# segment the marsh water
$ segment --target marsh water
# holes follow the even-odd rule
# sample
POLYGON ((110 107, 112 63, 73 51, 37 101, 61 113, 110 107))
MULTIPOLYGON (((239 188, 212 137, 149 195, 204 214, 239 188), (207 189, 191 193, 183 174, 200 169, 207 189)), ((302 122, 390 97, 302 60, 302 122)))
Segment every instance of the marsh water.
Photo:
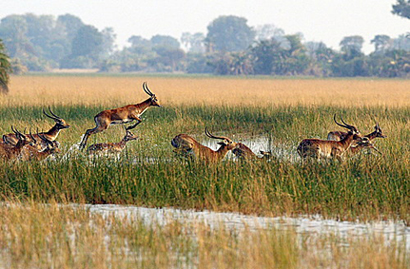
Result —
POLYGON ((311 216, 289 217, 262 217, 247 215, 236 213, 225 213, 206 211, 183 210, 171 208, 151 208, 130 206, 114 205, 86 205, 85 207, 92 213, 107 216, 112 214, 117 217, 134 218, 141 220, 148 225, 153 222, 157 223, 160 225, 165 225, 173 221, 178 221, 182 223, 189 224, 201 223, 209 226, 211 229, 224 228, 240 231, 246 228, 250 230, 269 229, 284 230, 293 229, 299 234, 311 235, 334 234, 341 236, 361 236, 377 234, 384 236, 387 241, 392 240, 405 241, 408 248, 410 248, 410 228, 401 222, 387 221, 383 221, 363 223, 359 222, 340 221, 329 219, 325 219, 318 215, 311 216))
MULTIPOLYGON (((410 249, 410 227, 407 227, 403 222, 385 221, 363 223, 357 222, 340 221, 329 219, 324 219, 320 215, 293 217, 273 217, 275 218, 253 216, 236 213, 222 213, 207 211, 181 210, 170 208, 150 208, 130 206, 114 205, 86 205, 85 207, 92 213, 106 215, 113 214, 118 217, 135 218, 142 220, 149 225, 153 222, 164 225, 172 221, 179 221, 183 223, 203 223, 207 225, 211 228, 217 228, 223 226, 226 228, 238 230, 247 228, 253 230, 274 228, 280 230, 293 229, 299 234, 317 235, 329 233, 337 234, 341 236, 361 236, 375 234, 383 235, 387 240, 394 239, 406 242, 406 246, 410 249)), ((295 162, 300 160, 296 152, 296 146, 291 144, 282 144, 273 142, 271 138, 264 136, 242 137, 232 138, 237 142, 241 142, 245 144, 254 152, 258 154, 260 150, 268 151, 271 150, 273 156, 279 159, 288 161, 295 162)), ((203 144, 215 150, 217 149, 217 145, 214 139, 201 141, 203 144)), ((69 150, 65 157, 69 157, 71 152, 78 150, 78 144, 74 144, 69 150)), ((146 161, 151 162, 159 161, 155 158, 146 156, 146 161)), ((235 160, 234 154, 229 153, 226 158, 235 160)), ((121 157, 116 160, 121 162, 121 157)))

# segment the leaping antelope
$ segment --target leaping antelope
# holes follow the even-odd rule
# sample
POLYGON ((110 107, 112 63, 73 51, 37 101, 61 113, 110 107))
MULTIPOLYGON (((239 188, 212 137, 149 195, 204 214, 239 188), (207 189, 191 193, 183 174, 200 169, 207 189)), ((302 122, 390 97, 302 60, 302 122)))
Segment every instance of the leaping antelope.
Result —
POLYGON ((126 134, 120 142, 116 143, 104 143, 94 144, 88 147, 87 152, 89 154, 97 154, 106 153, 110 154, 115 153, 120 153, 125 147, 127 143, 127 142, 139 139, 140 138, 136 135, 135 135, 130 131, 126 129, 126 134))
POLYGON ((303 158, 311 157, 316 159, 327 158, 336 158, 340 161, 342 160, 342 156, 346 150, 350 149, 349 148, 355 140, 359 141, 363 140, 360 135, 360 133, 356 127, 348 124, 344 122, 343 118, 341 118, 343 124, 338 123, 336 120, 336 115, 335 113, 334 118, 335 123, 340 126, 349 130, 344 138, 340 141, 335 141, 315 139, 306 139, 302 140, 297 149, 298 154, 303 158))
POLYGON ((260 151, 260 154, 262 154, 262 157, 258 157, 251 149, 244 144, 242 143, 236 143, 236 147, 232 150, 232 152, 235 156, 241 160, 266 160, 271 158, 272 154, 270 151, 260 151))
POLYGON ((206 146, 202 145, 189 135, 185 134, 180 134, 176 136, 172 139, 171 144, 175 147, 174 152, 180 154, 187 156, 192 156, 195 160, 200 161, 207 163, 218 163, 224 158, 228 151, 233 149, 237 144, 227 137, 221 136, 215 136, 210 133, 206 128, 204 133, 210 138, 224 140, 218 143, 221 146, 215 151, 206 146))
POLYGON ((97 114, 94 119, 96 126, 93 128, 86 131, 80 144, 80 149, 84 149, 87 143, 89 136, 103 131, 107 129, 111 124, 123 124, 131 122, 135 120, 138 122, 134 125, 126 127, 126 131, 134 128, 142 121, 140 117, 148 108, 152 106, 156 106, 161 107, 155 95, 149 89, 146 82, 143 82, 143 91, 151 97, 139 104, 129 105, 122 107, 103 111, 97 114))
MULTIPOLYGON (((50 111, 51 115, 47 114, 43 108, 43 111, 44 115, 55 121, 55 125, 49 130, 47 132, 43 132, 32 135, 36 141, 41 144, 39 145, 44 148, 47 147, 47 143, 42 139, 39 136, 39 134, 43 135, 46 139, 50 141, 54 141, 56 140, 58 135, 59 135, 60 130, 65 129, 70 127, 71 126, 67 124, 65 120, 53 113, 49 107, 49 113, 50 111)), ((12 144, 16 144, 18 140, 16 134, 12 133, 4 135, 12 144)), ((26 136, 28 136, 32 134, 26 134, 26 136)))
MULTIPOLYGON (((376 148, 372 142, 377 138, 386 138, 387 136, 383 134, 378 122, 374 127, 374 131, 364 136, 363 138, 368 138, 368 141, 357 141, 350 147, 349 151, 354 154, 359 153, 362 149, 367 148, 373 149, 381 154, 381 152, 376 148)), ((346 132, 336 131, 332 131, 334 132, 329 132, 327 138, 328 140, 339 141, 343 139, 347 134, 346 132)))
POLYGON ((21 152, 24 146, 34 142, 33 141, 33 140, 28 137, 20 132, 12 126, 12 131, 17 135, 18 139, 17 143, 15 144, 8 140, 8 137, 4 136, 3 137, 3 143, 0 143, 0 158, 8 160, 12 160, 17 158, 21 152))

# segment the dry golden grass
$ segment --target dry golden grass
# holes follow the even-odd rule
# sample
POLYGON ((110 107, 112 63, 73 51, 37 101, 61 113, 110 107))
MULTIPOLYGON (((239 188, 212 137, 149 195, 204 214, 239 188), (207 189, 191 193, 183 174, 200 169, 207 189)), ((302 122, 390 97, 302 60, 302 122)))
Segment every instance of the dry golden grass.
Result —
POLYGON ((410 80, 332 79, 275 79, 239 78, 158 77, 74 76, 13 76, 11 80, 10 91, 8 97, 0 97, 0 104, 4 106, 29 105, 68 105, 77 104, 111 106, 116 107, 144 100, 147 96, 142 90, 142 82, 147 81, 150 88, 156 94, 163 105, 221 105, 236 106, 240 105, 263 106, 277 105, 294 106, 300 105, 307 106, 325 105, 329 106, 348 107, 378 106, 385 107, 402 107, 410 105, 410 80))

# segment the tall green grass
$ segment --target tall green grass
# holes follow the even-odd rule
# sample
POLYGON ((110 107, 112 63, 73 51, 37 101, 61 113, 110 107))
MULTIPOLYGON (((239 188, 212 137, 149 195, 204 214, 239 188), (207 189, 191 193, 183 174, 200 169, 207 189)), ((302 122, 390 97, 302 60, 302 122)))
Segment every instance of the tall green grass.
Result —
MULTIPOLYGON (((110 158, 91 159, 74 149, 65 159, 59 157, 56 161, 36 162, 0 162, 0 193, 4 200, 11 197, 46 202, 52 200, 61 202, 110 203, 132 204, 157 207, 162 206, 219 210, 226 210, 269 215, 288 214, 317 214, 344 219, 373 219, 392 218, 410 221, 410 149, 409 108, 388 109, 382 108, 363 108, 341 109, 333 107, 209 107, 205 106, 157 108, 148 111, 143 115, 144 121, 133 131, 141 136, 143 140, 129 143, 120 161, 110 158), (272 138, 272 149, 285 146, 294 161, 282 156, 271 162, 241 163, 228 160, 218 165, 209 166, 181 161, 174 157, 170 140, 179 133, 191 134, 200 141, 205 140, 204 130, 205 126, 215 134, 229 136, 235 140, 255 136, 264 136, 272 138), (375 142, 384 156, 360 155, 342 162, 301 163, 295 149, 302 138, 317 137, 325 138, 328 131, 340 129, 333 122, 333 113, 341 114, 346 122, 356 125, 364 134, 373 131, 375 117, 388 138, 375 142)), ((104 108, 74 105, 52 108, 55 113, 65 119, 72 127, 62 131, 58 139, 63 146, 63 156, 73 144, 78 143, 85 130, 94 126, 93 117, 104 108)), ((12 124, 21 130, 30 127, 45 130, 53 124, 42 115, 41 107, 17 107, 1 109, 0 129, 6 134, 12 124)), ((113 126, 104 132, 90 137, 89 143, 119 141, 125 133, 121 126, 113 126)))

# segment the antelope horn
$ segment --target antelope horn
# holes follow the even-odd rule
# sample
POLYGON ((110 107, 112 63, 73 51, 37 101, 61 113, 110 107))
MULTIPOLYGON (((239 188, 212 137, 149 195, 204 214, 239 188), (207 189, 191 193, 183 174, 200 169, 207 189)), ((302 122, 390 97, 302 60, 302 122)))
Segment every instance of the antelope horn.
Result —
POLYGON ((346 127, 350 129, 351 128, 354 126, 347 124, 343 119, 341 115, 341 119, 342 121, 346 126, 346 127))
POLYGON ((205 134, 210 138, 216 139, 220 139, 225 140, 225 139, 229 141, 230 141, 232 140, 226 137, 220 136, 215 136, 210 133, 207 129, 206 127, 205 129, 205 134))
POLYGON ((143 88, 144 92, 148 94, 149 96, 153 96, 154 95, 149 89, 147 85, 147 82, 144 82, 143 84, 143 88))
POLYGON ((50 113, 57 119, 61 119, 62 118, 58 116, 54 113, 52 111, 50 107, 48 107, 50 113))
POLYGON ((379 122, 376 122, 376 128, 379 129, 380 129, 379 122))
POLYGON ((344 128, 348 128, 347 127, 346 125, 343 125, 337 122, 336 118, 336 114, 334 114, 334 120, 336 124, 344 128))
POLYGON ((33 135, 32 136, 31 127, 29 133, 30 138, 35 142, 33 143, 37 143, 37 142, 33 135))
POLYGON ((26 138, 25 135, 20 132, 16 129, 15 130, 14 126, 11 126, 12 130, 16 135, 19 139, 24 139, 26 138))
MULTIPOLYGON (((43 114, 50 118, 54 120, 58 120, 60 119, 54 116, 52 116, 46 113, 43 107, 43 114)), ((49 108, 50 112, 54 115, 51 111, 50 106, 49 108)))

